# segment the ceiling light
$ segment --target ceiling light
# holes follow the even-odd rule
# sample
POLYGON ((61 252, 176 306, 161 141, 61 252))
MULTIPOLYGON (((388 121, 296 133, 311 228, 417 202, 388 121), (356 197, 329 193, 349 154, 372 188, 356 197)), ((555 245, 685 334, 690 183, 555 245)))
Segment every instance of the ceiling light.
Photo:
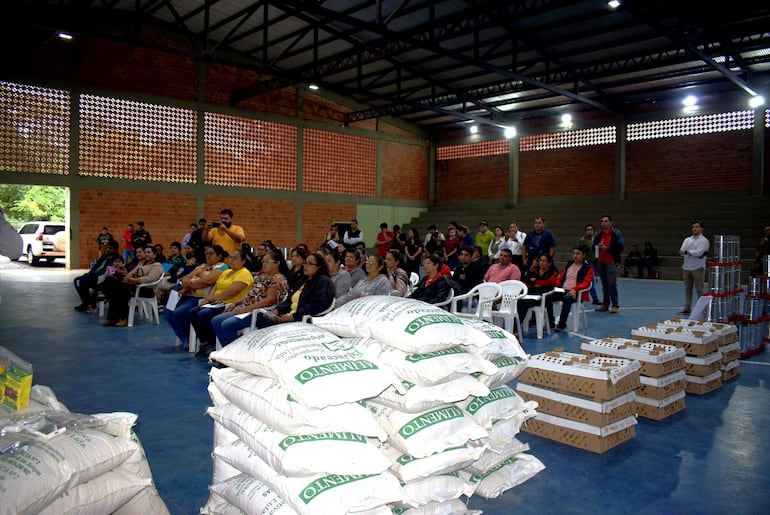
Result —
POLYGON ((471 125, 469 129, 469 130, 471 134, 475 134, 478 133, 478 126, 476 125, 471 125))
POLYGON ((317 84, 313 83, 309 84, 308 85, 308 89, 313 90, 319 90, 320 88, 321 87, 317 84))
POLYGON ((60 39, 68 41, 73 39, 73 37, 71 34, 64 32, 58 32, 57 35, 60 39))
POLYGON ((750 107, 755 108, 759 107, 765 104, 765 98, 761 95, 757 95, 750 98, 749 103, 750 107))
POLYGON ((682 100, 682 104, 686 107, 692 107, 696 105, 697 103, 697 98, 693 95, 688 95, 682 100))
POLYGON ((608 6, 614 9, 618 8, 621 4, 622 3, 618 0, 612 0, 608 1, 608 6))
POLYGON ((561 118, 562 124, 567 125, 571 124, 572 120, 572 115, 568 113, 566 113, 561 116, 561 118))
POLYGON ((516 128, 514 127, 506 127, 504 130, 504 135, 506 139, 511 139, 515 137, 517 133, 516 128))

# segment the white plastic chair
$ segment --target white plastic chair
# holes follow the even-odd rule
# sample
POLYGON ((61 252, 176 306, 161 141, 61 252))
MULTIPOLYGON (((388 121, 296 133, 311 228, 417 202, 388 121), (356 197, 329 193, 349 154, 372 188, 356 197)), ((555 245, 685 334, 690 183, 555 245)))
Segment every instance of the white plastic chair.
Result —
POLYGON ((323 311, 317 314, 313 315, 305 315, 301 318, 303 323, 310 323, 313 317, 319 317, 327 314, 334 310, 336 306, 336 298, 333 298, 330 306, 323 311))
POLYGON ((410 276, 409 277, 409 283, 407 291, 405 295, 403 296, 407 296, 411 294, 414 290, 419 282, 420 278, 419 276, 420 275, 415 272, 411 272, 410 276))
POLYGON ((465 294, 453 296, 450 305, 450 312, 461 318, 469 319, 486 320, 492 323, 492 311, 494 303, 501 299, 501 288, 499 284, 494 282, 484 282, 475 286, 465 294), (462 305, 466 300, 468 305, 473 311, 471 312, 462 312, 462 305))
MULTIPOLYGON (((537 335, 537 339, 542 339, 544 327, 548 335, 551 335, 550 324, 547 315, 546 305, 548 297, 555 291, 553 290, 541 294, 533 295, 528 294, 521 297, 522 300, 537 300, 539 303, 529 308, 522 323, 522 328, 528 328, 530 319, 534 314, 536 325, 537 335)), ((520 334, 523 336, 524 332, 523 329, 520 334)))
MULTIPOLYGON (((580 317, 582 312, 584 324, 584 328, 588 328, 587 312, 583 303, 582 297, 584 292, 589 292, 591 287, 590 284, 587 288, 577 291, 577 300, 573 303, 573 307, 570 312, 570 316, 572 316, 572 331, 575 332, 579 331, 580 327, 580 317)), ((561 301, 554 301, 554 312, 556 309, 556 304, 561 304, 561 301)), ((557 291, 563 291, 560 287, 554 290, 557 291)), ((558 324, 563 322, 559 319, 558 324)), ((564 321, 565 327, 567 322, 564 321)))
POLYGON ((514 332, 517 326, 521 334, 521 321, 518 316, 517 305, 518 299, 526 295, 528 291, 526 284, 518 280, 508 280, 500 283, 501 293, 501 299, 499 305, 492 311, 493 323, 495 318, 499 318, 503 320, 503 329, 510 332, 514 332))
POLYGON ((158 280, 150 283, 141 284, 137 286, 134 296, 129 301, 128 326, 133 328, 136 309, 139 308, 144 316, 152 321, 154 316, 156 326, 160 324, 157 299, 153 291, 154 287, 161 283, 165 279, 162 275, 158 280), (142 289, 149 289, 153 293, 151 297, 142 297, 140 294, 142 289))
POLYGON ((448 310, 447 306, 450 306, 454 297, 454 290, 450 287, 448 296, 446 300, 432 305, 448 310))

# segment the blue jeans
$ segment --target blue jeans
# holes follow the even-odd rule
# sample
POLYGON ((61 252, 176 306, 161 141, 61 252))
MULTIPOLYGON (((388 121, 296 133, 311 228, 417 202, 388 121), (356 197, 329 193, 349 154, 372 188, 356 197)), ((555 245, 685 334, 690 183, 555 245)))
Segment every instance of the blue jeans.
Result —
POLYGON ((174 310, 164 310, 164 313, 173 331, 182 343, 182 346, 187 346, 189 343, 189 331, 191 322, 199 310, 198 303, 200 299, 194 296, 181 296, 174 310))
POLYGON ((238 331, 251 326, 251 316, 242 319, 238 317, 231 311, 218 314, 212 319, 211 323, 215 334, 221 345, 224 346, 235 340, 238 336, 238 331))
POLYGON ((135 259, 135 250, 133 249, 124 249, 123 254, 123 258, 124 264, 128 264, 131 261, 135 259))
POLYGON ((191 320, 191 322, 196 331, 198 337, 202 344, 214 344, 215 340, 214 330, 212 326, 212 319, 223 312, 224 306, 216 308, 205 308, 199 309, 195 315, 191 320))
POLYGON ((592 281, 590 291, 590 296, 593 302, 599 301, 598 300, 598 295, 596 289, 596 278, 598 277, 598 273, 596 264, 595 262, 590 264, 593 267, 594 281, 592 281))

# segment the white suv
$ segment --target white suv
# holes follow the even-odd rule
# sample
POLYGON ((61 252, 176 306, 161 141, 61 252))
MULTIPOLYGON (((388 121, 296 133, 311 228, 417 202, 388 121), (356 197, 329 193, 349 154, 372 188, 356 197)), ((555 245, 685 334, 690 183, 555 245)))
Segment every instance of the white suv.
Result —
POLYGON ((46 221, 30 221, 21 226, 18 232, 22 239, 23 243, 23 247, 21 250, 21 255, 26 255, 28 262, 32 265, 37 265, 41 258, 45 258, 47 261, 52 262, 57 258, 66 256, 67 227, 64 222, 46 221))

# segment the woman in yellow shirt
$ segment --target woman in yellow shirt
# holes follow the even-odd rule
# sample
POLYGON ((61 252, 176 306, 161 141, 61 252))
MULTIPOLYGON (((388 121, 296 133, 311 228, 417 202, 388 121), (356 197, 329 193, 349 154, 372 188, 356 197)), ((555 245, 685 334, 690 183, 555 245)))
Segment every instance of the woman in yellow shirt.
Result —
POLYGON ((249 287, 253 282, 253 278, 249 270, 245 268, 246 260, 240 249, 234 249, 229 257, 229 263, 230 269, 223 272, 217 280, 214 286, 203 299, 199 301, 198 312, 192 319, 192 324, 201 342, 197 355, 206 356, 215 348, 215 335, 211 320, 217 315, 223 312, 227 304, 240 301, 247 294, 249 287))

